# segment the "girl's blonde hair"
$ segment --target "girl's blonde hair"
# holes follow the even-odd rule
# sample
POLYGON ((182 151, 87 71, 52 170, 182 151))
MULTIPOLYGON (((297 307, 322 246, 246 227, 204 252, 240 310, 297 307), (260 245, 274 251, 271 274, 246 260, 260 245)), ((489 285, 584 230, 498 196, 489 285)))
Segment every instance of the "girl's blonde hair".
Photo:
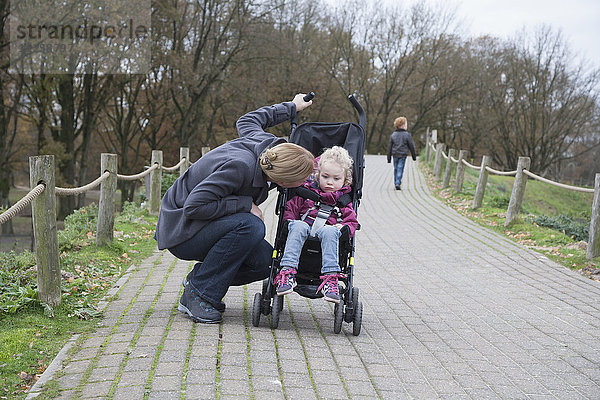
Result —
POLYGON ((290 143, 283 143, 267 149, 260 155, 260 166, 270 181, 278 183, 291 183, 306 180, 313 171, 314 165, 314 156, 306 149, 298 145, 290 143))
POLYGON ((407 121, 406 117, 399 117, 394 120, 394 126, 396 130, 402 129, 406 129, 407 127, 407 121))
POLYGON ((318 167, 320 171, 322 165, 326 163, 334 163, 340 166, 344 171, 345 176, 345 180, 344 185, 350 185, 352 182, 352 170, 353 160, 349 154, 347 150, 342 147, 338 146, 332 146, 334 147, 325 150, 320 157, 318 161, 318 167))

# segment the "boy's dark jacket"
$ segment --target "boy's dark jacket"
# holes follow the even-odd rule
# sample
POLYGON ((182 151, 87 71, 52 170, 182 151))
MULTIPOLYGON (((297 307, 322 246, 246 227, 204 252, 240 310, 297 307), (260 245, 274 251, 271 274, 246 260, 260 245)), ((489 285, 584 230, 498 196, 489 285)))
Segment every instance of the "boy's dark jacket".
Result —
POLYGON ((416 152, 414 142, 410 133, 403 129, 400 129, 393 132, 391 136, 388 144, 387 155, 387 162, 390 163, 392 156, 397 157, 407 157, 410 150, 413 160, 416 160, 416 152))
POLYGON ((244 115, 237 122, 237 130, 240 138, 228 142, 210 151, 193 164, 167 191, 162 200, 155 236, 159 249, 171 248, 188 240, 212 220, 227 215, 243 212, 250 212, 253 203, 259 205, 267 199, 268 191, 267 178, 259 164, 259 158, 265 149, 286 141, 263 130, 290 119, 296 114, 296 106, 291 101, 262 108, 244 115))

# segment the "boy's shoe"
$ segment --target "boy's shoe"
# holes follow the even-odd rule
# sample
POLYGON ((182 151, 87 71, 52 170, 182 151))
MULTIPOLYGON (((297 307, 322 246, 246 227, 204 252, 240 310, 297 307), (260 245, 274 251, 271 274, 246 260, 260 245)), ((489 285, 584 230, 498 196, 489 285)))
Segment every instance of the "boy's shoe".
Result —
POLYGON ((209 303, 203 300, 194 293, 189 283, 186 284, 178 305, 178 311, 187 314, 194 322, 207 323, 211 324, 214 323, 218 323, 222 321, 222 314, 209 303))
POLYGON ((399 185, 395 185, 395 190, 401 190, 401 186, 399 185))
POLYGON ((317 291, 321 290, 325 300, 331 302, 336 303, 340 303, 340 296, 339 292, 338 279, 343 277, 343 275, 336 273, 329 273, 319 277, 323 280, 321 284, 318 288, 317 291))
POLYGON ((275 278, 275 284, 277 284, 276 292, 278 296, 286 295, 292 292, 294 288, 297 284, 296 282, 295 275, 297 272, 294 268, 288 267, 283 267, 280 271, 275 278))

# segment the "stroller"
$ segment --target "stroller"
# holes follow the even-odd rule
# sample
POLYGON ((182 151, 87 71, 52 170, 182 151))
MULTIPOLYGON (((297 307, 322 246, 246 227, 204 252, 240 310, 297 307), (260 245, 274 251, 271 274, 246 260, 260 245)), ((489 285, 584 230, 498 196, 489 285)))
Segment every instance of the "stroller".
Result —
MULTIPOLYGON (((353 180, 351 192, 339 200, 351 204, 357 213, 361 197, 364 170, 365 124, 365 114, 362 107, 353 95, 347 97, 358 113, 360 123, 325 123, 313 122, 297 125, 297 118, 291 122, 290 142, 297 144, 312 152, 315 157, 320 155, 325 149, 336 145, 344 147, 353 159, 353 180)), ((252 322, 255 327, 259 326, 261 314, 270 316, 270 327, 274 329, 278 328, 280 313, 283 307, 284 296, 277 296, 275 279, 280 269, 280 261, 283 255, 287 237, 287 221, 282 220, 287 201, 295 196, 312 199, 319 208, 319 218, 328 219, 332 207, 319 202, 319 195, 303 187, 290 189, 279 188, 275 213, 279 216, 272 260, 270 276, 263 281, 262 292, 255 294, 253 303, 252 322)), ((353 285, 355 237, 350 237, 348 227, 344 227, 339 242, 339 264, 344 277, 339 280, 341 302, 334 307, 334 333, 340 333, 343 321, 353 324, 353 335, 360 335, 362 319, 362 304, 359 299, 359 289, 353 285)), ((321 244, 318 238, 309 236, 302 250, 296 275, 297 285, 293 290, 302 296, 313 299, 323 297, 317 289, 321 282, 321 244)), ((304 97, 305 101, 311 100, 314 92, 304 97)))

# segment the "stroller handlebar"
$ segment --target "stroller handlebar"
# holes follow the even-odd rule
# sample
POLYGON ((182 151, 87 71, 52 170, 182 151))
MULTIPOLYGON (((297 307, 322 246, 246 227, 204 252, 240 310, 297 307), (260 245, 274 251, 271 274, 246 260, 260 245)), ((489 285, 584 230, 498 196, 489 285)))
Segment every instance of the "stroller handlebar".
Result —
POLYGON ((365 112, 363 108, 353 94, 348 95, 348 99, 352 104, 357 111, 359 115, 359 119, 361 127, 363 127, 363 129, 365 129, 366 121, 366 117, 365 112))
POLYGON ((303 97, 303 100, 306 102, 312 101, 311 100, 315 97, 315 93, 312 91, 303 97))
MULTIPOLYGON (((297 114, 292 118, 291 122, 290 137, 291 137, 295 130, 298 124, 298 116, 297 114)), ((312 91, 302 97, 305 102, 309 102, 310 101, 315 97, 315 93, 312 91)))
MULTIPOLYGON (((348 97, 348 99, 359 114, 359 123, 362 128, 366 130, 366 115, 364 109, 352 93, 348 97)), ((290 138, 293 134, 298 124, 298 118, 297 113, 291 121, 290 138)), ((311 101, 315 96, 315 92, 311 91, 302 98, 306 102, 311 101)))

